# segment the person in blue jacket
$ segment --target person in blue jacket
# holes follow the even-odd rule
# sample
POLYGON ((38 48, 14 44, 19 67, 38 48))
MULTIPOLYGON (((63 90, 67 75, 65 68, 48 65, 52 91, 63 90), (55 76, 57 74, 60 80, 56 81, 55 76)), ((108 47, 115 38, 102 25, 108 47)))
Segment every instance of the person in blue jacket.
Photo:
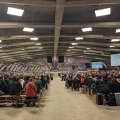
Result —
POLYGON ((23 86, 23 90, 24 89, 26 85, 29 81, 29 76, 26 76, 25 79, 23 86))

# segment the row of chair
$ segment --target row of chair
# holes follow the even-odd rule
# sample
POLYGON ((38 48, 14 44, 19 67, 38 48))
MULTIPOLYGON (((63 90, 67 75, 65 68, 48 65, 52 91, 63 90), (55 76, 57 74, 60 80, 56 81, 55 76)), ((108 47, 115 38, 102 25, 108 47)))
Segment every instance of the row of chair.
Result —
POLYGON ((18 107, 18 104, 21 103, 27 102, 30 101, 34 101, 38 103, 38 109, 40 107, 40 103, 42 98, 44 94, 46 89, 44 87, 43 90, 41 94, 38 94, 31 100, 26 99, 27 96, 25 94, 19 95, 4 95, 0 96, 0 103, 5 103, 6 102, 10 103, 11 102, 15 103, 16 107, 18 107))

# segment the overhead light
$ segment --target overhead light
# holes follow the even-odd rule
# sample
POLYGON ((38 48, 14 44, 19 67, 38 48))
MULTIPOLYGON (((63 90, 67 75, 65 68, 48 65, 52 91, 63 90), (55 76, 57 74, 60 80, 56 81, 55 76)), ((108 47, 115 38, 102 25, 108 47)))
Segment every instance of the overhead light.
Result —
POLYGON ((68 47, 71 48, 75 48, 73 47, 68 47))
POLYGON ((43 47, 39 47, 38 49, 43 49, 43 47))
POLYGON ((34 45, 41 45, 41 43, 37 43, 34 45))
POLYGON ((30 38, 30 40, 38 40, 38 38, 30 38))
POLYGON ((120 39, 112 39, 111 42, 115 42, 120 41, 120 39))
POLYGON ((116 33, 119 33, 120 31, 120 29, 116 29, 116 33))
POLYGON ((92 31, 92 28, 90 27, 86 28, 82 28, 82 31, 85 32, 92 31))
POLYGON ((0 48, 2 48, 1 46, 0 48))
POLYGON ((72 50, 68 50, 66 51, 70 51, 72 50))
POLYGON ((78 43, 70 43, 73 45, 78 45, 78 43))
POLYGON ((26 49, 21 49, 24 50, 26 49))
POLYGON ((88 50, 92 48, 87 48, 88 50))
POLYGON ((112 14, 111 13, 111 8, 105 8, 107 9, 95 10, 96 17, 108 15, 112 14))
POLYGON ((84 52, 86 52, 85 50, 84 52))
POLYGON ((2 41, 3 40, 0 40, 0 44, 2 41))
POLYGON ((82 40, 84 38, 82 37, 77 37, 74 39, 78 40, 82 40))
POLYGON ((114 46, 108 46, 111 47, 116 47, 114 46))
POLYGON ((34 28, 26 28, 26 27, 22 30, 28 32, 33 32, 34 30, 34 28))
POLYGON ((7 14, 18 16, 22 16, 24 11, 25 10, 15 8, 9 7, 8 8, 7 14))

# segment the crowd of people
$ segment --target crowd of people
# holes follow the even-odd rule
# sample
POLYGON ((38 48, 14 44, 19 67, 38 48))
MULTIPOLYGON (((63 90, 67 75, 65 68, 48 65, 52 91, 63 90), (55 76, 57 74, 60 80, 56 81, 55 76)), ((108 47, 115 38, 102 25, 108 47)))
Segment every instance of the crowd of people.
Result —
POLYGON ((120 78, 119 71, 96 71, 92 72, 88 71, 90 72, 66 72, 57 74, 61 77, 61 81, 65 80, 66 81, 65 85, 67 88, 71 88, 71 90, 79 90, 80 92, 80 94, 84 92, 84 87, 86 87, 86 89, 89 93, 90 94, 91 94, 91 90, 93 95, 99 93, 105 94, 116 93, 120 93, 120 78))
MULTIPOLYGON (((31 99, 37 95, 35 94, 41 94, 43 89, 44 88, 48 89, 48 84, 51 82, 49 81, 54 79, 53 78, 52 74, 48 73, 49 74, 45 73, 35 73, 33 74, 32 72, 32 75, 18 75, 4 74, 0 75, 0 95, 8 95, 6 94, 15 95, 26 94, 26 99, 29 99, 29 101, 26 103, 28 107, 31 101, 30 100, 31 99)), ((33 102, 33 106, 35 106, 35 102, 33 102)))

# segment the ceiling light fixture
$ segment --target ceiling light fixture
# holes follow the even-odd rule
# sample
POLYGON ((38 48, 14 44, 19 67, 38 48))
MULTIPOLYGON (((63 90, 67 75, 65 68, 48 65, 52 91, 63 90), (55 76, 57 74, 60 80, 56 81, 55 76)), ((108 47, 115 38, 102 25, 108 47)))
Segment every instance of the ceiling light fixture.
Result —
POLYGON ((116 47, 114 46, 108 46, 111 47, 116 47))
POLYGON ((41 45, 41 43, 37 43, 34 45, 41 45))
POLYGON ((2 48, 1 46, 0 48, 2 48))
POLYGON ((0 40, 0 44, 2 41, 3 40, 0 40))
POLYGON ((85 32, 92 31, 92 28, 90 27, 86 28, 82 28, 82 31, 85 32))
POLYGON ((15 8, 9 7, 8 8, 7 14, 18 16, 22 16, 24 12, 24 10, 15 8))
POLYGON ((34 30, 34 28, 26 28, 26 27, 22 30, 28 32, 33 32, 34 30))
POLYGON ((96 10, 95 9, 95 13, 96 17, 108 15, 112 14, 111 13, 111 8, 104 8, 106 9, 96 10))
POLYGON ((84 52, 86 52, 85 50, 84 52))
POLYGON ((68 50, 66 51, 70 51, 72 50, 68 50))
POLYGON ((82 37, 77 37, 74 39, 78 40, 82 40, 84 38, 82 37))
POLYGON ((26 49, 21 49, 24 50, 26 49))
POLYGON ((39 47, 38 49, 43 49, 43 47, 39 47))
POLYGON ((73 45, 78 45, 78 43, 70 43, 73 45))
POLYGON ((30 40, 38 40, 38 38, 30 38, 30 40))
POLYGON ((87 50, 91 49, 92 48, 87 48, 87 50))
POLYGON ((68 47, 71 48, 75 48, 73 47, 68 47))
POLYGON ((115 42, 120 41, 120 39, 112 39, 111 42, 115 42))
POLYGON ((116 33, 119 33, 120 31, 120 29, 116 29, 116 33))

